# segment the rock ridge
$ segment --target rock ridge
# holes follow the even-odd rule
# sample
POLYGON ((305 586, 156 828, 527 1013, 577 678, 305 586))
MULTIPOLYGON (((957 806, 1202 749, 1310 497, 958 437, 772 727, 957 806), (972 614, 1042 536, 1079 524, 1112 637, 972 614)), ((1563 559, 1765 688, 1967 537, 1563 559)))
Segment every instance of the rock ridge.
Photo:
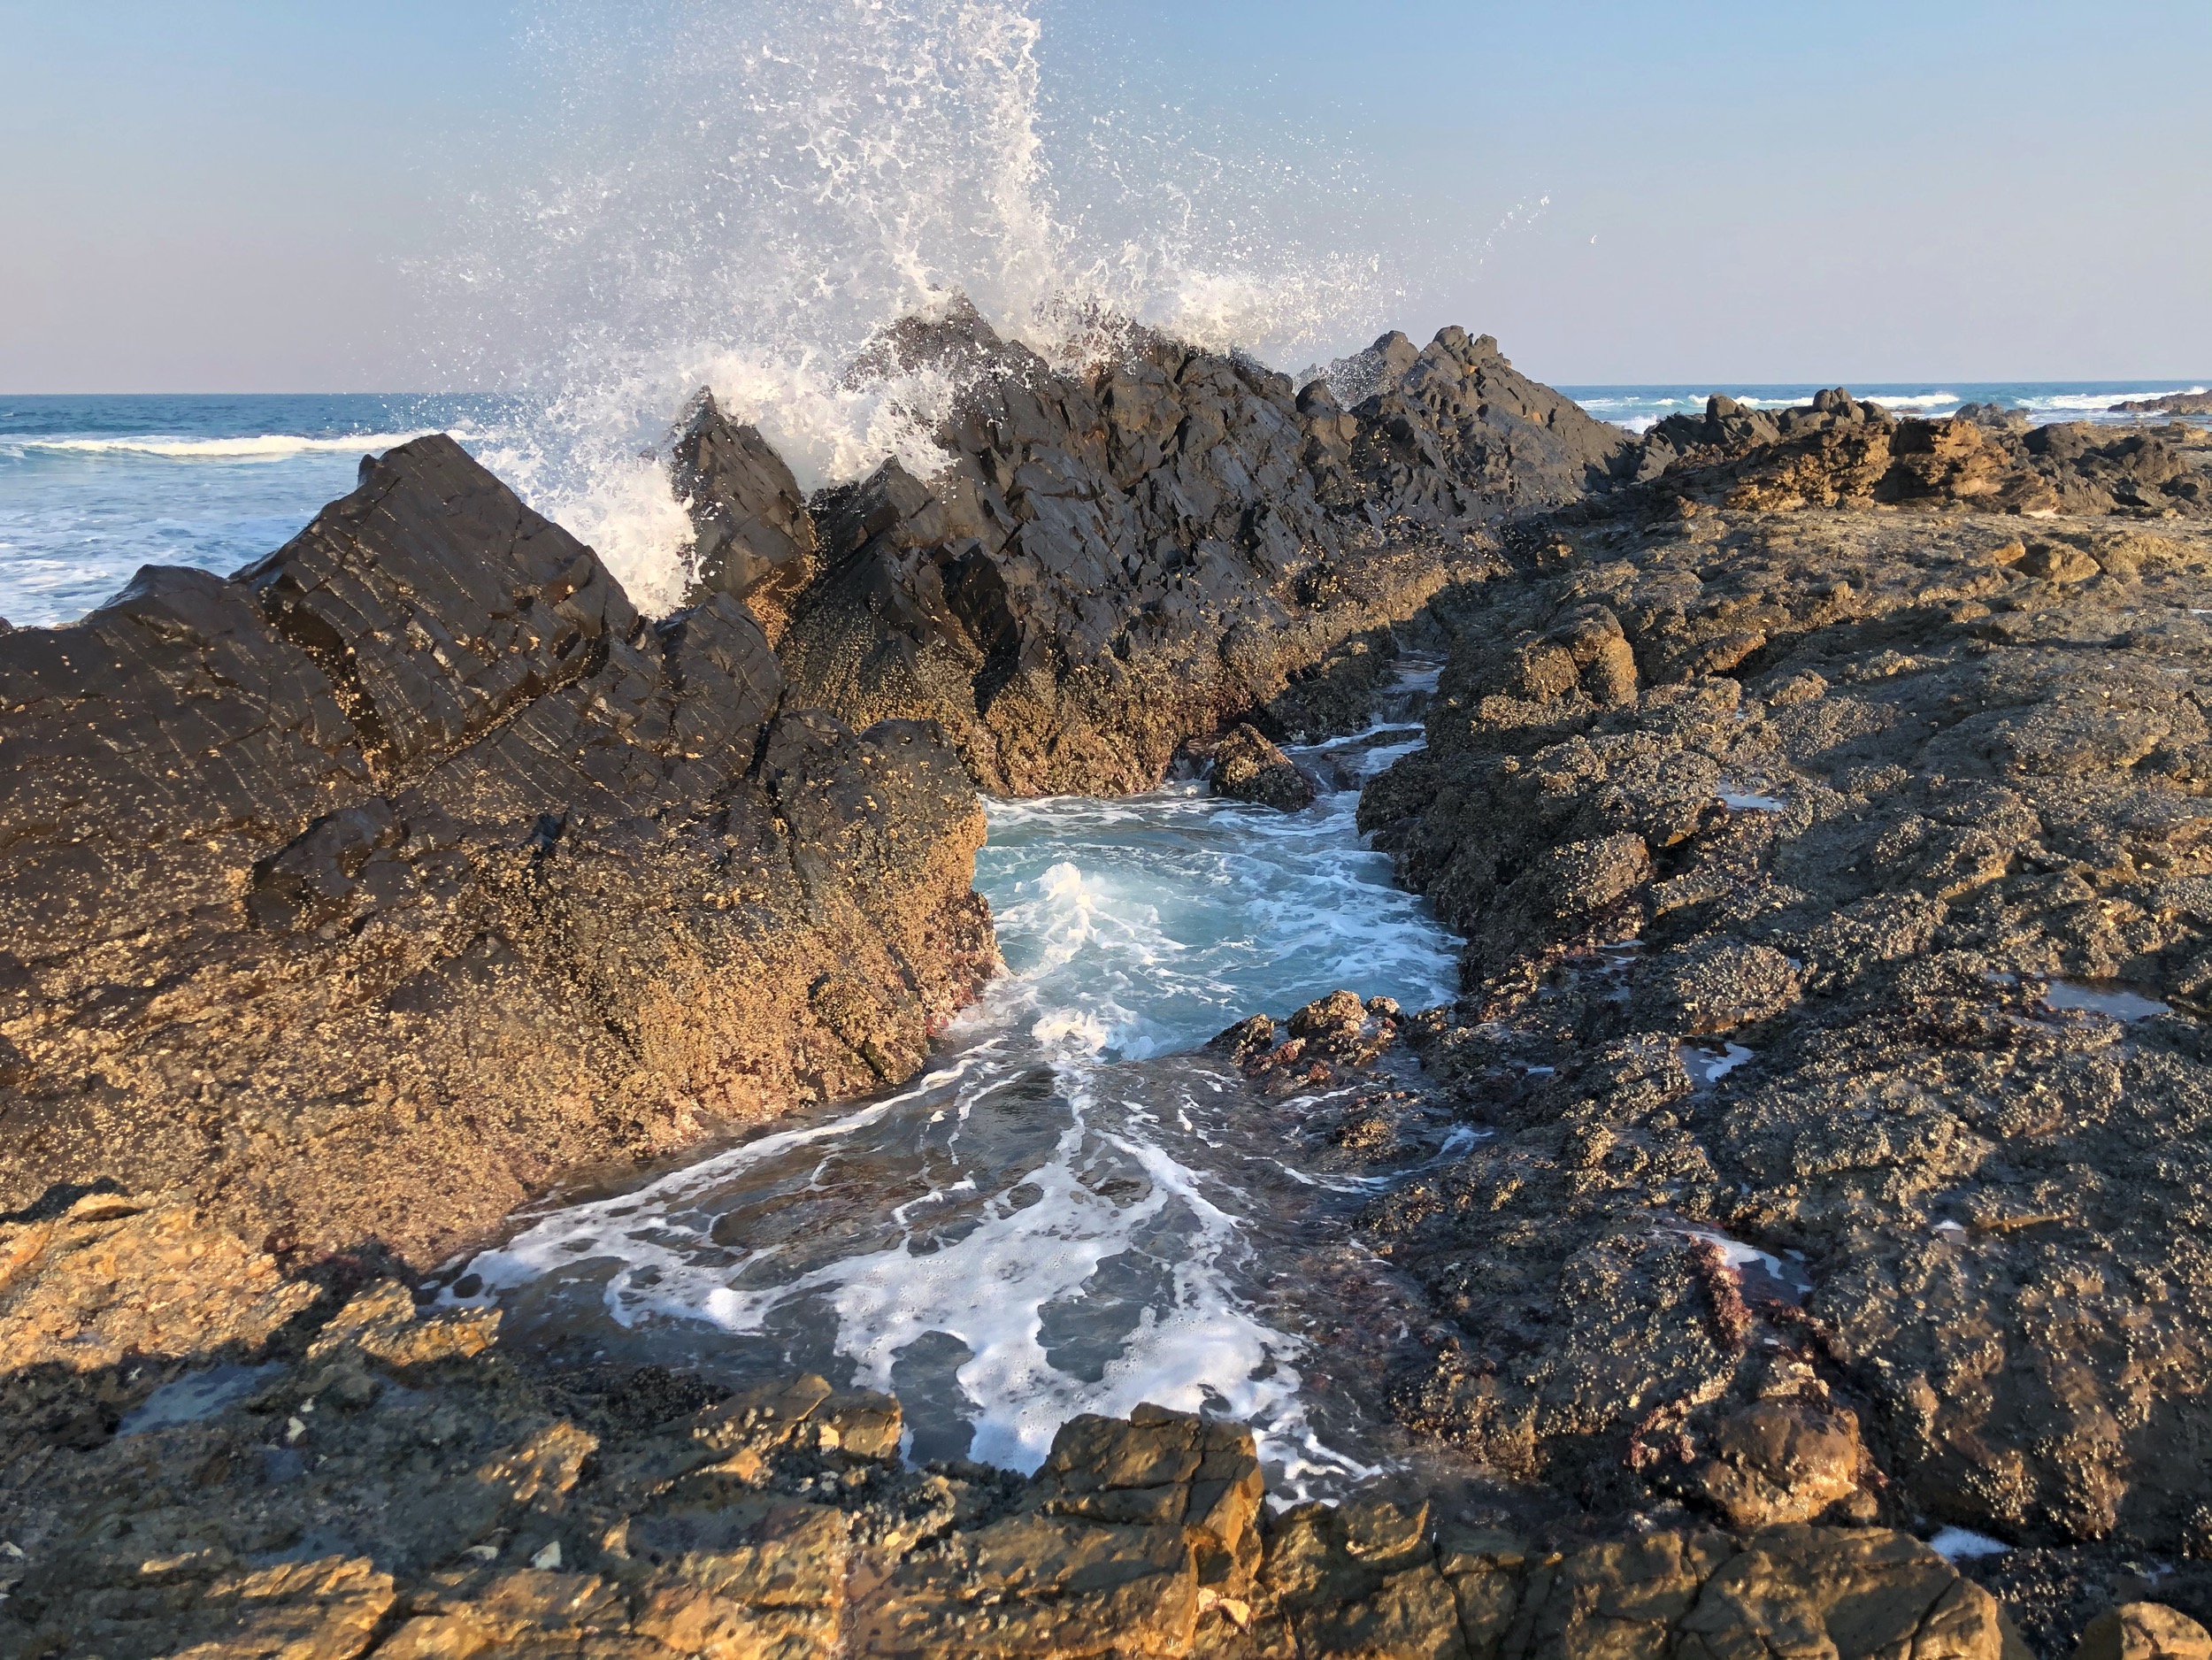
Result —
POLYGON ((894 720, 859 733, 795 703, 754 617, 721 595, 660 626, 645 623, 592 551, 529 509, 443 435, 364 463, 361 487, 235 580, 153 566, 81 624, 0 636, 0 1204, 96 1177, 197 1194, 216 1213, 308 1252, 373 1247, 426 1264, 573 1168, 664 1152, 803 1098, 860 1091, 918 1065, 929 1036, 995 964, 987 914, 970 887, 983 823, 972 788, 932 727, 894 720))
MULTIPOLYGON (((1363 400, 1347 411, 1325 380, 1294 395, 1290 380, 1241 357, 1206 353, 1141 327, 1118 330, 1095 368, 1058 369, 959 305, 943 318, 908 319, 875 342, 863 361, 876 373, 940 371, 961 388, 934 434, 944 464, 926 479, 892 460, 859 483, 818 493, 808 504, 812 551, 761 556, 780 572, 810 569, 795 597, 733 581, 726 561, 695 591, 729 591, 761 611, 795 693, 857 724, 895 715, 938 720, 982 787, 1004 793, 1122 793, 1157 784, 1179 745, 1255 716, 1360 639, 1409 619, 1448 580, 1494 555, 1486 526, 1517 511, 1576 499, 1627 466, 1631 441, 1513 370, 1493 341, 1449 327, 1418 351, 1400 334, 1386 336, 1362 359, 1363 400)), ((762 461, 717 472, 696 457, 764 451, 757 434, 726 421, 706 396, 684 427, 676 464, 709 562, 723 558, 731 525, 791 522, 794 492, 762 461)), ((779 549, 798 542, 780 529, 767 534, 779 549)))

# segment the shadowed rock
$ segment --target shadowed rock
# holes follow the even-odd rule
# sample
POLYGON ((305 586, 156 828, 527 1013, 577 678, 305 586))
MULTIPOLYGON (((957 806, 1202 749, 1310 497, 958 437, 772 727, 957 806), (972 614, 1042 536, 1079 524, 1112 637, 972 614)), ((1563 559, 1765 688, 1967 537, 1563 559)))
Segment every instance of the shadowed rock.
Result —
POLYGON ((1248 725, 1240 725, 1213 747, 1210 787, 1217 795, 1293 811, 1312 804, 1314 788, 1283 752, 1248 725))
POLYGON ((919 1064, 928 1030, 968 995, 994 960, 987 917, 968 889, 981 815, 956 760, 926 727, 896 722, 864 734, 787 707, 780 672, 753 617, 725 593, 657 626, 645 624, 591 550, 526 507, 447 437, 395 449, 293 542, 232 580, 155 567, 80 624, 0 638, 0 1029, 9 1047, 0 1088, 1 1195, 12 1203, 96 1175, 197 1194, 242 1226, 316 1249, 370 1241, 431 1261, 570 1167, 663 1151, 799 1099, 864 1088, 919 1064), (835 1018, 815 992, 835 976, 835 1018))

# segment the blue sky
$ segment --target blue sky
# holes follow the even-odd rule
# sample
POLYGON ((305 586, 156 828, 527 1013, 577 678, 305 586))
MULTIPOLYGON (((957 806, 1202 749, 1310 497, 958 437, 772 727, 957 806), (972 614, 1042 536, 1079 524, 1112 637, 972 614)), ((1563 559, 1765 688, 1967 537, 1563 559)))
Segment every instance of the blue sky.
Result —
MULTIPOLYGON (((1257 206, 1287 219, 1302 244, 1371 250, 1390 269, 1400 322, 1418 336, 1449 320, 1496 334, 1521 366, 1555 382, 2205 376, 2212 358, 2212 5, 2112 0, 2101 4, 1463 4, 1039 0, 1048 152, 1101 108, 1199 138, 1259 172, 1325 179, 1257 206)), ((547 79, 544 36, 562 14, 501 0, 58 4, 0 4, 0 390, 414 389, 487 372, 457 357, 427 280, 470 236, 471 193, 499 198, 558 168, 572 142, 547 79)), ((683 0, 757 17, 763 32, 814 27, 848 1, 683 0)))

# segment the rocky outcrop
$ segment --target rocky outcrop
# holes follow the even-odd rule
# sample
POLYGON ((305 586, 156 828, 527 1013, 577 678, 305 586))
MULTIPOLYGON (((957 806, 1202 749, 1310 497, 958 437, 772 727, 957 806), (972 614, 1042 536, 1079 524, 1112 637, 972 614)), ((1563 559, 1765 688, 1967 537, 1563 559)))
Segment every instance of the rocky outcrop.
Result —
POLYGON ((2033 423, 2029 411, 2023 408, 1997 403, 1969 402, 1962 404, 1955 413, 1954 419, 1969 421, 2005 431, 2025 432, 2033 423))
POLYGON ((894 716, 936 719, 984 787, 1002 793, 1121 793, 1156 784, 1179 744, 1250 713, 1341 643, 1412 614, 1481 544, 1409 528, 1386 536, 1363 509, 1352 511, 1349 475, 1312 437, 1287 380, 1244 359, 1216 357, 1144 331, 1130 331, 1095 371, 1059 372, 962 308, 938 321, 910 320, 879 341, 869 361, 879 368, 942 373, 962 389, 938 435, 947 460, 927 479, 889 461, 865 480, 814 498, 823 573, 798 598, 778 650, 796 694, 858 724, 894 716))
POLYGON ((1832 1518, 1878 1502, 2028 1544, 2117 1541, 2172 1559, 2211 1539, 2208 1160, 2197 1129, 2212 1103, 2202 1014, 2212 1003, 2207 672, 2212 672, 2212 537, 2191 528, 2060 519, 2024 542, 1987 519, 1859 513, 1754 514, 1694 508, 1671 519, 1593 514, 1517 541, 1519 571, 1439 603, 1458 642, 1429 720, 1430 746, 1369 787, 1361 821, 1468 941, 1463 1003, 1418 1026, 1432 1079, 1494 1134, 1450 1169, 1375 1206, 1371 1234, 1431 1295, 1442 1323, 1399 1398, 1407 1418, 1502 1467, 1609 1507, 1687 1501, 1734 1518, 1832 1518))
POLYGON ((2033 517, 2112 514, 2175 517, 2212 516, 2212 448, 2202 433, 2177 424, 2145 433, 2070 422, 2038 427, 1976 405, 1940 421, 1902 418, 1838 388, 1818 394, 1811 405, 1770 413, 1715 395, 1702 419, 1677 414, 1647 433, 1634 466, 1638 479, 1657 481, 1662 496, 1757 512, 1878 505, 2012 513, 2033 517))
MULTIPOLYGON (((248 1315, 227 1364, 109 1368, 43 1416, 23 1414, 0 1457, 0 1651, 20 1655, 421 1656, 481 1654, 1060 1656, 1230 1654, 1563 1660, 1599 1648, 1722 1655, 1794 1647, 1861 1660, 1906 1653, 1958 1660, 2009 1660, 2021 1650, 1996 1601, 1921 1543, 1896 1532, 1783 1526, 1740 1534, 1685 1527, 1622 1537, 1572 1526, 1523 1531, 1414 1494, 1270 1510, 1250 1431, 1157 1407, 1067 1422, 1031 1479, 961 1464, 907 1468, 896 1401, 808 1377, 737 1392, 656 1368, 541 1373, 499 1349, 496 1314, 468 1308, 419 1310, 405 1287, 380 1280, 323 1302, 274 1335, 248 1315)), ((2131 1606, 2121 1629, 2156 1639, 2143 1653, 2188 1660, 2181 1616, 2131 1606)), ((75 1236, 109 1226, 129 1201, 109 1197, 53 1218, 75 1236)), ((19 1308, 0 1303, 0 1336, 19 1355, 19 1308)))
POLYGON ((1330 499, 1374 504, 1388 518, 1446 526, 1571 501, 1612 488, 1635 464, 1635 447, 1620 428, 1592 418, 1567 397, 1516 372, 1493 336, 1471 337, 1454 326, 1418 350, 1402 333, 1392 332, 1299 395, 1315 471, 1330 499), (1342 411, 1334 387, 1342 386, 1351 408, 1342 411))
POLYGON ((803 494, 787 465, 753 426, 733 423, 723 415, 710 391, 701 389, 679 427, 672 459, 672 487, 691 518, 695 537, 689 555, 693 579, 687 603, 695 606, 720 593, 744 604, 756 618, 772 647, 783 634, 790 603, 816 573, 816 532, 803 494))
POLYGON ((864 1089, 918 1065, 928 1036, 995 961, 986 913, 969 888, 982 818, 956 759, 926 726, 893 722, 863 733, 795 706, 756 620, 725 592, 658 626, 643 621, 597 558, 440 436, 392 450, 294 541, 234 579, 156 567, 76 626, 10 633, 0 651, 0 1203, 99 1178, 190 1196, 242 1233, 304 1253, 378 1248, 424 1263, 490 1228, 521 1199, 576 1166, 660 1153, 801 1099, 864 1089))
POLYGON ((2184 392, 2153 398, 2123 401, 2109 406, 2108 413, 2158 413, 2176 415, 2195 415, 2212 414, 2212 393, 2198 392, 2184 392))
POLYGON ((1290 811, 1312 804, 1315 789, 1283 752, 1249 725, 1240 725, 1211 748, 1210 781, 1214 795, 1290 811))

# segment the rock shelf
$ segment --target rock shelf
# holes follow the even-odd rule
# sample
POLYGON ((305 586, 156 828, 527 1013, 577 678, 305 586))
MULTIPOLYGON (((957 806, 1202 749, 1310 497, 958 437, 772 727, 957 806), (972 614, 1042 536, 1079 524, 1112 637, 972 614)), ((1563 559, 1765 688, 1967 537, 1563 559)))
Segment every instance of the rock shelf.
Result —
POLYGON ((1085 372, 1055 369, 960 311, 888 332, 867 361, 959 385, 928 478, 895 465, 809 500, 763 440, 703 397, 679 421, 670 467, 698 530, 687 607, 645 619, 597 557, 441 436, 391 450, 295 540, 232 579, 155 568, 79 624, 0 634, 0 1652, 32 1655, 987 1654, 2049 1659, 2212 1653, 2212 1159, 2211 445, 2185 425, 2030 427, 2001 410, 1924 422, 1833 391, 1778 415, 1719 400, 1633 440, 1516 373, 1487 336, 1391 337, 1313 386, 1133 329, 1085 372), (1407 641, 1443 657, 1421 748, 1366 786, 1360 822, 1466 942, 1459 998, 1413 1012, 1353 988, 1219 1041, 1260 1094, 1417 1054, 1418 1086, 1348 1092, 1328 1155, 1350 1180, 1440 1126, 1435 1161, 1362 1197, 1361 1238, 1421 1310, 1383 1395, 1422 1456, 1338 1507, 1271 1503, 1247 1429, 1156 1409, 1066 1424, 1038 1473, 904 1461, 896 1402, 803 1378, 741 1394, 685 1372, 553 1364, 501 1341, 493 1310, 417 1308, 422 1277, 561 1181, 611 1181, 790 1109, 903 1080, 997 965, 988 909, 972 892, 978 792, 1125 794, 1209 760, 1222 791, 1294 811, 1312 786, 1275 744, 1359 729, 1407 641))

